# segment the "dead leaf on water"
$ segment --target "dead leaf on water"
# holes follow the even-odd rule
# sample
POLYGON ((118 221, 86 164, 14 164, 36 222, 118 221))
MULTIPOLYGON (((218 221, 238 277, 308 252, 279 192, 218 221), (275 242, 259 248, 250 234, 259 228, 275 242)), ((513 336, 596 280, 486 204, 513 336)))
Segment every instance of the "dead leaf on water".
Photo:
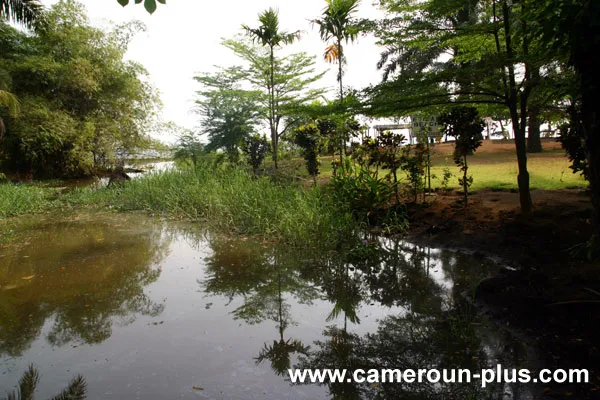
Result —
POLYGON ((34 278, 35 276, 36 275, 33 275, 24 277, 20 278, 23 280, 30 280, 34 278))
POLYGON ((192 389, 197 391, 201 391, 205 389, 204 388, 196 386, 193 386, 192 389))

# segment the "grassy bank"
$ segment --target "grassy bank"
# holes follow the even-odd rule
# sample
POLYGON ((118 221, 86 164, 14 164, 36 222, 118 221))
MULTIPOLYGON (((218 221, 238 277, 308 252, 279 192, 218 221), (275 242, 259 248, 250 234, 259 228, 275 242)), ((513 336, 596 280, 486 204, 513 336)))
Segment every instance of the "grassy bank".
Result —
POLYGON ((350 214, 334 204, 323 188, 303 188, 298 185, 283 185, 266 178, 256 178, 242 170, 231 168, 198 168, 152 174, 117 187, 99 189, 87 188, 75 190, 61 197, 61 205, 71 207, 108 206, 121 211, 140 210, 155 214, 201 221, 210 227, 229 232, 247 235, 258 235, 295 244, 329 241, 335 241, 357 228, 357 223, 350 214))
POLYGON ((50 209, 56 205, 51 198, 52 193, 49 190, 38 187, 22 184, 0 184, 0 218, 4 218, 31 213, 35 213, 50 209))

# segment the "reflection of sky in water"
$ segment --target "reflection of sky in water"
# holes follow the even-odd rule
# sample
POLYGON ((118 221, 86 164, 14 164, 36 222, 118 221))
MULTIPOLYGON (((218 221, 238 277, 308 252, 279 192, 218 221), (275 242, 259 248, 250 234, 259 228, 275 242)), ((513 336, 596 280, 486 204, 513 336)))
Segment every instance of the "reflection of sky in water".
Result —
MULTIPOLYGON (((0 387, 9 390, 29 363, 35 363, 41 371, 40 396, 55 394, 78 372, 87 378, 90 398, 120 399, 125 398, 218 398, 234 399, 277 398, 312 399, 327 398, 327 388, 314 386, 291 386, 271 370, 269 361, 256 366, 255 359, 263 346, 283 338, 312 346, 315 340, 323 340, 322 332, 326 326, 348 327, 348 332, 362 335, 376 331, 381 321, 389 315, 405 315, 409 308, 432 310, 452 296, 453 282, 450 270, 456 269, 457 257, 432 249, 428 262, 403 265, 396 274, 401 285, 423 282, 416 292, 395 293, 395 286, 364 269, 349 268, 332 257, 315 255, 315 266, 306 267, 306 253, 291 252, 264 256, 272 250, 259 243, 243 243, 212 237, 206 241, 193 225, 153 222, 141 216, 118 214, 101 214, 97 216, 44 217, 24 218, 15 223, 15 244, 0 249, 0 326, 3 332, 0 336, 0 387), (348 303, 331 296, 343 296, 348 290, 350 284, 358 294, 348 303), (349 308, 355 308, 359 323, 354 325, 344 318, 349 308), (382 293, 397 300, 383 307, 376 297, 382 293), (340 273, 334 280, 324 271, 325 265, 340 273), (331 318, 333 303, 339 303, 342 311, 331 318), (27 337, 17 338, 22 329, 31 329, 27 337), (234 278, 246 275, 237 282, 227 282, 229 274, 234 278), (280 330, 280 316, 286 326, 280 330)), ((395 248, 408 261, 413 254, 427 254, 410 244, 378 239, 392 256, 395 248)), ((291 353, 291 365, 297 361, 297 354, 291 353)))

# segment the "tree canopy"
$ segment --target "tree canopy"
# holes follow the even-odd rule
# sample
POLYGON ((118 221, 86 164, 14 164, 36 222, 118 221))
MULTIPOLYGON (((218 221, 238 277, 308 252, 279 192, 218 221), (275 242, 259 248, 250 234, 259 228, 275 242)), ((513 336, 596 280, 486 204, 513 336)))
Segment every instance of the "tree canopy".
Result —
POLYGON ((8 107, 0 111, 0 116, 5 120, 6 130, 1 146, 1 154, 5 167, 34 176, 64 176, 87 175, 97 168, 110 166, 126 153, 132 151, 141 144, 159 105, 158 97, 146 78, 146 71, 140 64, 123 60, 130 37, 145 28, 140 22, 134 22, 118 26, 112 31, 106 32, 91 26, 82 5, 72 0, 61 0, 45 14, 45 28, 33 35, 28 35, 6 25, 0 26, 0 46, 3 56, 0 62, 0 70, 5 71, 11 92, 20 100, 20 114, 18 118, 8 107))

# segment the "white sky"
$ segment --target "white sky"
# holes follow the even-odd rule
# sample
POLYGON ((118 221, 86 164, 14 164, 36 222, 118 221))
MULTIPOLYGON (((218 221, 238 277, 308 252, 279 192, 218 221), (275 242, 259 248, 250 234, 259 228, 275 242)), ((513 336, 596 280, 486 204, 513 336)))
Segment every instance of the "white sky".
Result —
MULTIPOLYGON (((191 129, 197 126, 198 117, 191 112, 195 91, 199 89, 192 77, 198 72, 214 72, 214 65, 228 66, 241 64, 232 52, 220 45, 221 38, 230 38, 241 32, 241 25, 258 26, 257 14, 270 7, 279 9, 280 26, 284 31, 304 30, 302 40, 288 47, 290 51, 302 51, 317 56, 317 70, 330 70, 323 79, 324 84, 333 88, 336 84, 336 69, 321 59, 325 46, 319 37, 317 27, 312 27, 309 20, 319 17, 325 5, 325 0, 286 1, 280 0, 167 0, 167 5, 158 4, 158 10, 150 16, 141 5, 131 4, 123 9, 115 0, 79 0, 87 7, 90 20, 96 26, 106 26, 110 21, 121 22, 137 19, 147 24, 147 31, 138 35, 131 44, 127 57, 144 65, 150 74, 150 79, 160 92, 164 106, 162 119, 191 129)), ((359 88, 379 81, 381 75, 375 67, 380 51, 372 37, 360 37, 357 42, 346 46, 347 65, 343 85, 359 88)), ((356 16, 360 18, 374 18, 382 14, 371 4, 372 0, 362 0, 356 16)), ((43 0, 49 6, 58 0, 43 0)))

